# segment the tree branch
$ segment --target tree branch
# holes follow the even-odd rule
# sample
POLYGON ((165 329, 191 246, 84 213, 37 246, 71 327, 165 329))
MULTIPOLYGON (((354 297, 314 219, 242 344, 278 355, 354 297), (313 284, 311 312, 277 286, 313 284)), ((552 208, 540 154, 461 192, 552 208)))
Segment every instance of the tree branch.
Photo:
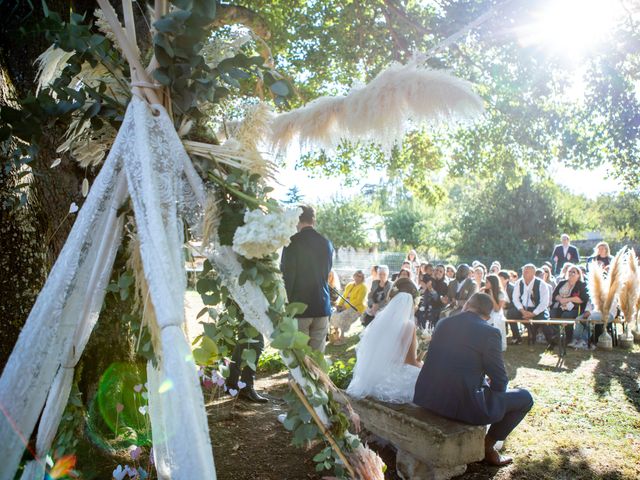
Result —
POLYGON ((245 7, 234 5, 228 5, 218 4, 216 8, 216 17, 214 21, 211 25, 213 27, 219 27, 234 24, 241 24, 249 28, 266 41, 271 38, 271 32, 265 20, 255 12, 245 7))

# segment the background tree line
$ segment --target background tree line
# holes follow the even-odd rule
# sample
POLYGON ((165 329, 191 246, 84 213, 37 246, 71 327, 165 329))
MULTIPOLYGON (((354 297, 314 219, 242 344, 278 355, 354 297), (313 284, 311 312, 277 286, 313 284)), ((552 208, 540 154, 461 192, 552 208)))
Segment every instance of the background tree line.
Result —
POLYGON ((412 195, 404 188, 396 195, 390 194, 394 187, 387 183, 368 187, 362 194, 349 198, 336 197, 318 204, 318 228, 339 247, 391 249, 403 251, 414 247, 431 259, 490 260, 497 259, 513 267, 548 256, 561 233, 568 233, 574 239, 584 238, 586 232, 598 232, 613 245, 636 241, 640 212, 640 194, 629 192, 601 195, 594 199, 572 193, 549 179, 537 179, 527 174, 517 181, 508 180, 503 176, 473 181, 461 178, 447 178, 440 186, 444 193, 436 202, 429 203, 412 195))

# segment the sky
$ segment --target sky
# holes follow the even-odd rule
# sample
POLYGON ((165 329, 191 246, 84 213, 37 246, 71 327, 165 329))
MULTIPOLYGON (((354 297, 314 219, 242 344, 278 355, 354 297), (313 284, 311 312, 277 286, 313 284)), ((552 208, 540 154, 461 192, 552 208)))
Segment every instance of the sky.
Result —
MULTIPOLYGON (((279 184, 275 184, 274 196, 280 200, 284 200, 290 188, 296 185, 306 201, 314 203, 321 203, 329 199, 333 196, 343 196, 347 197, 357 195, 363 185, 372 183, 377 184, 385 175, 381 172, 373 172, 361 180, 358 185, 345 187, 341 178, 311 177, 308 171, 294 169, 294 160, 288 159, 286 167, 280 169, 278 177, 279 184)), ((593 170, 581 170, 569 168, 557 163, 550 166, 550 172, 558 183, 576 194, 584 194, 587 198, 594 199, 600 194, 623 191, 623 187, 620 181, 614 178, 606 178, 607 168, 603 166, 593 170)))

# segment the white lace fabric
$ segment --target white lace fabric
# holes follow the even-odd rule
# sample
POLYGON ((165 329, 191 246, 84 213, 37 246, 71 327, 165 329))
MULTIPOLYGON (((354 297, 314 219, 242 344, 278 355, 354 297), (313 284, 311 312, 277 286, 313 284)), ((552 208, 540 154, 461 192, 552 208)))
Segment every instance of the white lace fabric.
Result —
MULTIPOLYGON (((74 367, 81 355, 99 314, 116 251, 121 239, 121 225, 115 213, 126 197, 127 187, 133 203, 144 269, 161 334, 162 350, 157 370, 149 366, 151 381, 158 388, 150 392, 149 404, 156 464, 163 467, 159 477, 183 480, 216 478, 203 398, 190 348, 181 329, 184 319, 183 303, 186 281, 182 256, 182 227, 178 207, 192 189, 183 181, 195 172, 167 113, 159 106, 153 107, 161 113, 154 117, 149 106, 134 95, 115 142, 81 210, 69 236, 30 314, 0 379, 0 442, 4 459, 0 464, 0 479, 13 478, 26 443, 42 411, 36 446, 39 455, 46 453, 53 439, 68 397, 74 367)), ((43 464, 37 461, 27 467, 35 474, 42 472, 43 464)))
POLYGON ((404 363, 410 344, 414 329, 413 311, 414 307, 413 298, 410 294, 402 292, 395 296, 365 329, 356 350, 357 358, 353 373, 353 377, 347 389, 347 393, 356 398, 372 397, 382 401, 397 403, 408 403, 412 401, 419 368, 404 363))

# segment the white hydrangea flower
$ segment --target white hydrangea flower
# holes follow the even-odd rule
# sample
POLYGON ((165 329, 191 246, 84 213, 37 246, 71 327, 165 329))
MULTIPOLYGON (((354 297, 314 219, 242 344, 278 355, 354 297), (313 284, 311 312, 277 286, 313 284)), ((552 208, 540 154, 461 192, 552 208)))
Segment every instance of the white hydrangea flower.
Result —
POLYGON ((300 208, 265 213, 259 209, 245 212, 244 218, 245 224, 236 230, 233 241, 233 250, 246 258, 262 258, 276 252, 279 248, 289 245, 291 236, 296 232, 296 226, 299 220, 300 208))

